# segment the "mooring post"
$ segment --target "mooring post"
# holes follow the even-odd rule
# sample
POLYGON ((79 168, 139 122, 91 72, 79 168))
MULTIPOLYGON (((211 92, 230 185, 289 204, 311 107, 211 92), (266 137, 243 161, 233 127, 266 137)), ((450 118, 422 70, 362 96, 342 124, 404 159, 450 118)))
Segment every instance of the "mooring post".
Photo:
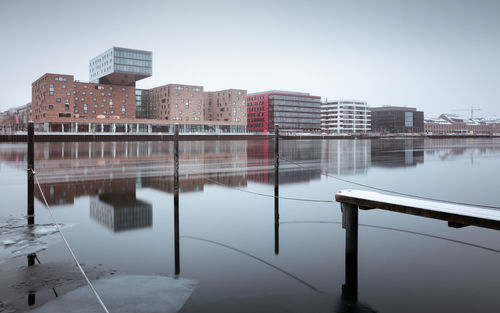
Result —
POLYGON ((275 207, 274 216, 274 221, 275 243, 275 254, 278 255, 279 253, 279 125, 276 124, 275 127, 274 146, 275 144, 275 155, 274 178, 274 209, 275 207))
MULTIPOLYGON (((34 217, 34 125, 33 121, 29 121, 28 125, 27 140, 27 224, 30 226, 34 225, 35 218, 34 217)), ((35 260, 36 254, 32 253, 27 256, 28 266, 32 266, 35 264, 35 260)))
POLYGON ((342 298, 347 301, 352 302, 357 302, 358 278, 358 211, 358 206, 353 204, 341 203, 342 217, 342 225, 346 232, 345 255, 345 283, 342 287, 342 298))
POLYGON ((180 271, 179 242, 179 125, 175 123, 174 128, 174 237, 175 269, 175 275, 179 275, 180 271))
POLYGON ((34 225, 34 125, 33 121, 28 122, 27 145, 27 198, 28 196, 27 203, 27 217, 28 225, 34 225))

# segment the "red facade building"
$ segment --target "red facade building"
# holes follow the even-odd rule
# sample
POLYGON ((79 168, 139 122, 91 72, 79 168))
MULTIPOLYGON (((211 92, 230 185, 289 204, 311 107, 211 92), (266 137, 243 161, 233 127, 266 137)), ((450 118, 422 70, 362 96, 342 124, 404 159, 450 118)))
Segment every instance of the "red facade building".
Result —
POLYGON ((321 98, 318 96, 312 96, 307 93, 283 91, 265 91, 267 92, 252 93, 247 96, 247 131, 263 133, 274 132, 274 125, 278 124, 283 132, 297 132, 320 133, 320 102, 321 98))

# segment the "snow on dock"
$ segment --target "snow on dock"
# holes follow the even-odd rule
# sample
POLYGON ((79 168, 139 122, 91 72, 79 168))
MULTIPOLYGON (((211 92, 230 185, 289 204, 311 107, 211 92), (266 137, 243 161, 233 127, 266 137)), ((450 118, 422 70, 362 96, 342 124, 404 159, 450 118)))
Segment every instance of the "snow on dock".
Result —
POLYGON ((500 230, 500 210, 486 207, 464 205, 445 202, 425 200, 406 197, 387 195, 376 192, 356 190, 343 190, 336 193, 335 197, 337 202, 355 205, 362 209, 380 209, 420 216, 448 221, 449 227, 462 227, 470 225, 500 230))

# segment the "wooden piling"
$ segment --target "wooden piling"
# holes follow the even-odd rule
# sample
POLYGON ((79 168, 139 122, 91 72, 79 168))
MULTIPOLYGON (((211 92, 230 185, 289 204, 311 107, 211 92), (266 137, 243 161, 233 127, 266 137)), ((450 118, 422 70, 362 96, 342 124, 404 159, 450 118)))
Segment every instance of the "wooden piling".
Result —
POLYGON ((31 120, 28 124, 27 147, 27 219, 28 225, 34 225, 34 124, 31 120))
POLYGON ((174 127, 174 239, 175 269, 175 275, 179 275, 180 271, 180 259, 179 252, 180 254, 179 239, 179 125, 175 124, 174 127))
POLYGON ((274 142, 275 150, 275 155, 274 178, 274 222, 275 244, 275 254, 278 255, 279 253, 279 127, 276 123, 275 128, 274 142))
POLYGON ((345 255, 345 283, 342 287, 342 298, 349 302, 357 302, 358 278, 358 206, 353 204, 341 203, 342 213, 343 217, 342 221, 342 225, 346 232, 345 255))

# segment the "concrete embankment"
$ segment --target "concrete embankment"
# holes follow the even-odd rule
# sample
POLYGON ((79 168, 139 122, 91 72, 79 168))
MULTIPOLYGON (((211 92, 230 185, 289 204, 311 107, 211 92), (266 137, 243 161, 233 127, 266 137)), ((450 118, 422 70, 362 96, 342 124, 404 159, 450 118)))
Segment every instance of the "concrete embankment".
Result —
MULTIPOLYGON (((35 142, 90 142, 94 141, 98 142, 105 141, 173 141, 173 134, 151 133, 153 134, 122 134, 100 133, 79 134, 71 133, 37 133, 35 136, 35 142)), ((499 138, 500 136, 496 135, 433 135, 411 136, 405 136, 385 135, 379 136, 369 135, 344 135, 340 136, 332 135, 291 135, 283 134, 279 136, 284 140, 298 140, 321 139, 368 139, 391 138, 404 138, 408 139, 415 138, 434 138, 438 139, 447 138, 499 138)), ((273 134, 180 134, 180 140, 185 141, 244 140, 273 140, 273 134)), ((0 142, 26 142, 27 134, 0 134, 0 142)))
MULTIPOLYGON (((61 134, 39 133, 35 135, 35 142, 64 142, 119 141, 169 141, 173 140, 173 134, 101 134, 97 133, 91 134, 61 134)), ((273 134, 180 134, 180 140, 187 141, 220 140, 272 140, 273 134)), ((368 138, 361 136, 341 136, 319 135, 281 135, 280 137, 285 140, 316 139, 341 139, 368 138)), ((26 134, 5 134, 0 136, 0 142, 26 142, 26 134)))

